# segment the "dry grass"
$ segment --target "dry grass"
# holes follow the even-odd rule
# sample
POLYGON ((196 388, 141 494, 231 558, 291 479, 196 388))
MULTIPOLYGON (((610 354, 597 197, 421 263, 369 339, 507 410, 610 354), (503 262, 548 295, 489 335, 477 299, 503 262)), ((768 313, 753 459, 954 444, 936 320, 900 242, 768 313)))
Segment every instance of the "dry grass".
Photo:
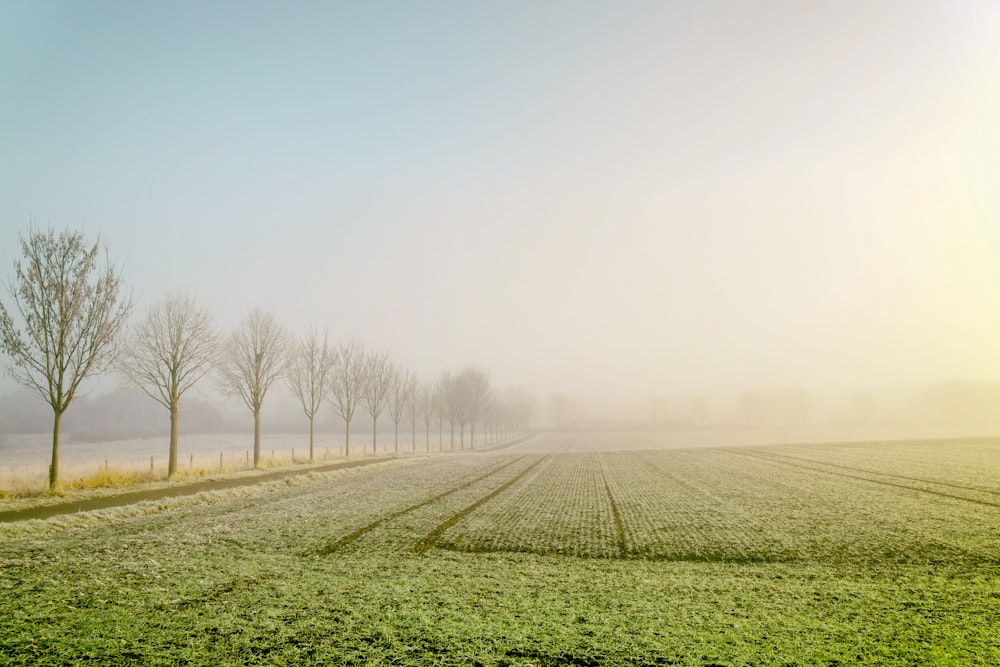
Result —
MULTIPOLYGON (((154 459, 151 464, 147 462, 118 462, 109 460, 79 464, 65 464, 61 466, 59 488, 53 492, 48 489, 48 471, 46 465, 0 465, 0 501, 46 496, 61 497, 66 494, 97 490, 121 490, 168 481, 166 459, 154 459)), ((222 456, 206 454, 182 456, 172 481, 183 481, 252 470, 254 467, 248 455, 229 452, 222 456)), ((258 469, 278 469, 309 463, 307 449, 291 450, 265 450, 258 469)), ((327 449, 317 449, 315 462, 326 462, 337 458, 327 449)))

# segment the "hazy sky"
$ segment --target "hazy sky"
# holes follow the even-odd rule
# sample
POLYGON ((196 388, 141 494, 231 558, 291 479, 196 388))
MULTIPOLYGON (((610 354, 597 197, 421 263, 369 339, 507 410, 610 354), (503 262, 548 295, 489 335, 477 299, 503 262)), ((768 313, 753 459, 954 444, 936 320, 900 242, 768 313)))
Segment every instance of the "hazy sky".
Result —
POLYGON ((271 310, 294 332, 325 323, 335 338, 358 337, 426 374, 473 363, 489 368, 498 384, 522 383, 544 392, 713 390, 771 386, 855 388, 952 378, 1000 381, 1000 4, 974 1, 420 2, 383 3, 6 2, 0 4, 0 271, 5 280, 29 220, 103 235, 135 290, 141 309, 168 290, 189 290, 212 307, 219 327, 229 328, 254 305, 271 310))

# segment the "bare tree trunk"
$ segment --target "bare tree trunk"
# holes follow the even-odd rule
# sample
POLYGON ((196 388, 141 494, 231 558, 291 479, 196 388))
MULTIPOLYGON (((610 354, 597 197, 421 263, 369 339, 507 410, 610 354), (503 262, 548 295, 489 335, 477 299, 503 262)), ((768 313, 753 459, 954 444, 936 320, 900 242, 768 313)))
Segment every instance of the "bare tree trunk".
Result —
POLYGON ((475 422, 470 422, 470 448, 473 449, 475 448, 475 436, 474 438, 475 430, 475 422))
POLYGON ((398 455, 398 422, 394 422, 394 455, 398 455))
POLYGON ((373 456, 376 455, 377 449, 376 443, 377 431, 377 417, 373 417, 373 456))
POLYGON ((350 424, 350 420, 345 420, 345 450, 344 452, 345 458, 349 457, 349 442, 350 424))
POLYGON ((309 461, 312 462, 314 461, 314 422, 315 414, 309 417, 310 436, 309 445, 309 461))
POLYGON ((257 468, 260 466, 261 454, 261 444, 260 421, 260 408, 254 410, 254 467, 257 468))
POLYGON ((464 422, 460 422, 460 449, 464 451, 464 422))
POLYGON ((454 422, 450 422, 450 450, 454 451, 454 422))
POLYGON ((49 487, 52 491, 57 487, 59 466, 59 442, 62 412, 54 409, 52 448, 52 457, 49 469, 49 487))
POLYGON ((175 476, 177 468, 178 448, 179 406, 175 400, 170 407, 170 437, 168 459, 168 479, 172 479, 175 476))

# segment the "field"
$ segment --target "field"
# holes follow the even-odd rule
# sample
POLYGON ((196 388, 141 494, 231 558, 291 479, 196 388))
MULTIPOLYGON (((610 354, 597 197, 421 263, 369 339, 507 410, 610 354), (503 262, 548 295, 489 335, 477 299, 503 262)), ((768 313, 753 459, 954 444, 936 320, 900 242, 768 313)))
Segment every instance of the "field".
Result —
POLYGON ((995 440, 671 448, 656 434, 548 433, 506 450, 418 457, 122 508, 0 526, 0 664, 128 664, 741 665, 1000 665, 1000 444, 995 440))

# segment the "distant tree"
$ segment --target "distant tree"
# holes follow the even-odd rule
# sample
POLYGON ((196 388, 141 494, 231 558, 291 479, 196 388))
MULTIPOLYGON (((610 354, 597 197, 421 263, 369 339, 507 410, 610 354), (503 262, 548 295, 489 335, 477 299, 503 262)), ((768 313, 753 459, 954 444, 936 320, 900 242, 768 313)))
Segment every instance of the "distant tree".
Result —
POLYGON ((472 388, 471 384, 474 380, 470 369, 465 369, 453 375, 449 374, 449 383, 446 392, 446 401, 448 405, 450 420, 459 425, 459 439, 460 449, 464 449, 464 442, 465 426, 470 420, 472 408, 472 388))
POLYGON ((435 413, 435 395, 434 386, 427 382, 422 382, 418 384, 414 393, 414 404, 425 428, 425 443, 426 451, 430 453, 430 430, 431 422, 435 413))
POLYGON ((524 431, 529 428, 537 409, 538 400, 522 387, 515 387, 507 390, 504 396, 504 401, 508 407, 508 416, 507 435, 511 436, 518 431, 524 431))
POLYGON ((394 423, 394 453, 398 455, 398 427, 406 411, 411 389, 412 375, 410 371, 403 367, 393 366, 390 372, 389 385, 387 399, 387 405, 390 417, 394 423))
POLYGON ((454 450, 455 423, 459 420, 461 411, 461 389, 455 377, 446 370, 441 376, 438 382, 438 393, 440 401, 439 415, 448 421, 450 429, 450 449, 454 450))
POLYGON ((168 409, 170 417, 170 436, 168 462, 168 477, 173 477, 177 472, 179 409, 180 398, 212 369, 217 354, 216 339, 212 329, 211 317, 207 308, 198 306, 193 296, 186 294, 170 294, 152 305, 143 319, 132 328, 120 363, 123 376, 145 393, 168 409))
POLYGON ((388 354, 383 351, 373 351, 368 354, 365 364, 365 377, 363 399, 366 408, 373 421, 373 454, 377 453, 377 420, 385 408, 394 371, 394 367, 388 354))
POLYGON ((107 248, 104 244, 103 263, 99 263, 100 237, 92 244, 86 243, 82 233, 67 230, 56 234, 53 230, 42 231, 30 227, 27 236, 18 235, 23 259, 14 261, 14 279, 5 285, 10 300, 7 305, 0 303, 0 347, 9 357, 7 370, 17 382, 41 396, 53 409, 52 451, 49 472, 49 487, 54 490, 58 485, 60 428, 62 416, 72 401, 83 379, 107 370, 115 360, 119 339, 133 305, 130 296, 124 294, 120 270, 109 262, 107 248))
POLYGON ((579 429, 585 420, 585 409, 582 403, 566 394, 552 394, 550 401, 550 407, 552 418, 558 428, 563 429, 579 429))
POLYGON ((350 456, 350 425, 357 406, 364 396, 366 377, 366 354, 360 343, 352 340, 338 345, 334 355, 334 369, 330 386, 330 392, 333 404, 338 413, 345 422, 345 456, 350 456))
POLYGON ((439 439, 438 444, 438 451, 443 451, 443 425, 447 418, 447 408, 444 393, 444 388, 440 381, 432 386, 431 403, 432 412, 437 422, 439 439))
POLYGON ((463 416, 468 421, 470 428, 470 447, 475 447, 475 426, 483 420, 493 399, 493 394, 488 373, 482 369, 471 367, 467 367, 458 374, 458 384, 461 389, 461 400, 463 416))
POLYGON ((219 371, 223 388, 228 394, 240 397, 254 415, 254 466, 259 468, 261 461, 261 446, 260 415, 263 402, 270 387, 285 374, 287 363, 287 335, 272 314, 256 308, 248 315, 232 333, 222 351, 219 371))
POLYGON ((420 403, 419 390, 420 386, 416 374, 412 373, 408 384, 406 403, 406 411, 411 427, 411 452, 416 452, 416 434, 417 424, 420 414, 420 403))
POLYGON ((335 356, 328 343, 328 334, 325 329, 321 339, 318 330, 312 326, 308 333, 299 340, 293 343, 289 355, 286 378, 289 388, 299 401, 309 422, 309 460, 314 461, 314 427, 315 417, 325 399, 333 379, 335 356))

